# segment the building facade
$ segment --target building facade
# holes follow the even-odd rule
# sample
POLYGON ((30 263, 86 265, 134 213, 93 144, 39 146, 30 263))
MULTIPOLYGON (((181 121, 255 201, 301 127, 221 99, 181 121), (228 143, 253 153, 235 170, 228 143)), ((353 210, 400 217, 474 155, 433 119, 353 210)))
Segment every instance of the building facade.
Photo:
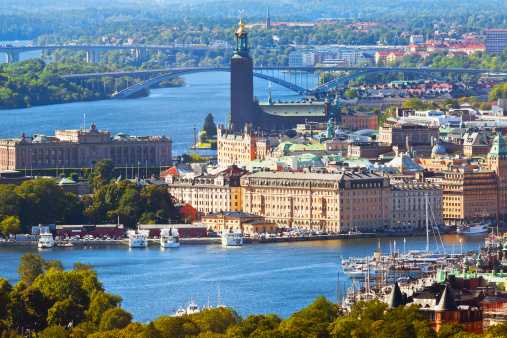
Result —
POLYGON ((496 218, 498 205, 497 194, 497 183, 495 171, 475 170, 471 170, 464 168, 457 168, 444 173, 444 177, 442 181, 443 201, 443 212, 444 222, 449 225, 457 225, 476 221, 480 219, 488 219, 493 220, 496 218))
POLYGON ((120 134, 114 136, 108 131, 99 130, 93 123, 91 128, 78 130, 57 130, 54 136, 36 135, 30 138, 22 134, 21 138, 0 140, 0 170, 20 170, 66 168, 92 168, 97 161, 108 159, 112 161, 115 167, 142 166, 154 167, 171 165, 172 159, 172 141, 164 136, 155 136, 137 137, 120 134))
POLYGON ((265 220, 264 216, 255 215, 242 212, 220 212, 214 213, 203 216, 202 223, 206 225, 208 229, 210 229, 218 233, 229 232, 240 232, 252 236, 268 233, 273 234, 277 232, 278 228, 276 224, 265 220))
POLYGON ((165 177, 169 193, 178 201, 182 203, 187 203, 191 205, 199 212, 205 214, 227 211, 242 211, 242 196, 240 184, 240 177, 246 172, 237 167, 233 166, 223 171, 216 174, 187 175, 181 176, 178 175, 165 177))
POLYGON ((321 174, 317 173, 267 172, 259 172, 243 176, 240 183, 243 188, 243 211, 264 216, 281 227, 294 228, 303 228, 316 231, 339 232, 345 232, 353 230, 371 230, 386 227, 390 222, 390 209, 391 203, 389 183, 387 179, 379 174, 366 172, 358 173, 321 174), (363 206, 370 205, 369 209, 363 206))
POLYGON ((393 229, 414 230, 424 229, 426 225, 426 217, 428 217, 428 225, 430 226, 443 224, 442 199, 442 189, 436 185, 432 184, 413 181, 409 181, 392 184, 392 217, 393 221, 392 225, 393 229))
POLYGON ((268 152, 265 142, 257 137, 255 133, 251 129, 249 125, 245 125, 243 133, 237 133, 220 125, 217 129, 217 159, 219 167, 226 167, 234 165, 244 165, 257 158, 257 143, 260 143, 259 147, 262 153, 268 152))
POLYGON ((486 52, 489 54, 498 54, 502 53, 507 46, 507 29, 490 29, 485 31, 486 35, 486 52))
POLYGON ((384 125, 379 128, 379 134, 378 141, 383 144, 405 148, 408 146, 426 146, 430 147, 433 139, 438 139, 439 135, 439 129, 416 124, 402 123, 384 123, 384 125))

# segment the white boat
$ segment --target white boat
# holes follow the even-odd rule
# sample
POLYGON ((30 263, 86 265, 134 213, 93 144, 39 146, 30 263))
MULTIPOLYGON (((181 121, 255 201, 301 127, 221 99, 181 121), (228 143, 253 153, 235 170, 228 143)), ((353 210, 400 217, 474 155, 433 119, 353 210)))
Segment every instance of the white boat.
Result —
POLYGON ((489 233, 489 228, 487 224, 481 223, 475 223, 477 224, 473 224, 463 227, 458 227, 457 229, 457 234, 470 235, 489 233))
POLYGON ((176 317, 180 317, 185 315, 189 315, 199 313, 201 310, 197 304, 192 300, 191 300, 189 304, 184 308, 179 308, 174 315, 176 317))
POLYGON ((243 236, 241 232, 223 232, 221 238, 222 246, 225 247, 239 247, 243 245, 243 236))
POLYGON ((44 233, 40 233, 40 236, 38 242, 38 248, 44 249, 45 248, 51 248, 55 246, 55 244, 56 244, 52 234, 49 232, 42 232, 44 233))
POLYGON ((179 235, 178 230, 174 228, 169 228, 171 229, 162 229, 160 233, 160 244, 161 248, 177 248, 180 246, 179 235))
POLYGON ((144 230, 129 230, 127 234, 128 234, 129 247, 132 248, 146 248, 148 244, 147 239, 148 235, 149 235, 148 231, 144 230))

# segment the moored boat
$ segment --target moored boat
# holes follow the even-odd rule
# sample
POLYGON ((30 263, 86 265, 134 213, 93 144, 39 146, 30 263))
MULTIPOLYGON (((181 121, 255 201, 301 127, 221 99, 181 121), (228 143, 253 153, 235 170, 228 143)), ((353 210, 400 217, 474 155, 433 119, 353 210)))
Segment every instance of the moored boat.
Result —
POLYGON ((161 248, 177 248, 180 246, 179 235, 178 230, 174 228, 169 228, 171 229, 162 229, 160 233, 160 244, 161 248))
POLYGON ((38 248, 42 249, 47 248, 51 248, 55 246, 55 241, 52 234, 49 232, 42 232, 44 233, 40 233, 40 236, 38 242, 38 248))
POLYGON ((129 247, 132 248, 146 248, 148 244, 147 242, 148 232, 149 231, 141 230, 136 231, 134 230, 129 230, 128 233, 128 239, 129 247))
POLYGON ((489 232, 489 228, 487 224, 483 223, 474 223, 476 224, 471 224, 467 226, 459 227, 457 228, 457 232, 458 234, 469 235, 473 235, 484 234, 489 232))
POLYGON ((229 231, 222 233, 221 240, 223 248, 224 247, 241 247, 243 244, 243 236, 241 232, 227 232, 229 231))

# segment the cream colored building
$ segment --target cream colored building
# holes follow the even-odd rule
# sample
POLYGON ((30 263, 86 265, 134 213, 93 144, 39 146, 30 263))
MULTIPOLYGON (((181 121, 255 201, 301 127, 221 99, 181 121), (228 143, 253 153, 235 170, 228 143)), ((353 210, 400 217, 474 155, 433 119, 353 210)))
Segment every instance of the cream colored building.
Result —
POLYGON ((97 129, 94 123, 89 129, 71 130, 57 130, 54 136, 38 135, 31 137, 23 135, 17 139, 8 139, 0 140, 0 170, 20 170, 66 168, 92 168, 97 161, 110 159, 115 167, 131 167, 140 166, 157 167, 170 165, 172 161, 172 140, 164 136, 146 136, 136 137, 120 133, 112 137, 111 132, 97 129))
POLYGON ((244 166, 254 159, 264 160, 268 157, 270 150, 269 144, 266 139, 258 136, 251 130, 250 126, 247 125, 241 134, 233 132, 220 125, 217 129, 217 159, 219 167, 227 167, 233 165, 244 166))
POLYGON ((165 177, 169 193, 179 202, 191 204, 197 211, 205 214, 226 211, 241 211, 242 207, 242 191, 240 185, 240 177, 246 172, 234 166, 216 174, 207 174, 195 175, 189 174, 181 176, 177 175, 165 177))
POLYGON ((411 230, 412 229, 424 229, 426 225, 426 205, 428 208, 428 222, 430 226, 443 224, 442 201, 442 189, 438 186, 434 184, 412 181, 406 181, 392 184, 392 217, 393 221, 391 227, 393 229, 411 230))
POLYGON ((244 189, 243 204, 243 211, 264 216, 281 227, 298 227, 316 231, 339 232, 347 232, 351 230, 372 230, 385 227, 390 223, 391 212, 390 211, 391 194, 388 179, 378 174, 369 172, 359 173, 352 172, 335 174, 279 172, 259 172, 242 176, 241 185, 244 189), (363 207, 368 204, 368 208, 363 207))

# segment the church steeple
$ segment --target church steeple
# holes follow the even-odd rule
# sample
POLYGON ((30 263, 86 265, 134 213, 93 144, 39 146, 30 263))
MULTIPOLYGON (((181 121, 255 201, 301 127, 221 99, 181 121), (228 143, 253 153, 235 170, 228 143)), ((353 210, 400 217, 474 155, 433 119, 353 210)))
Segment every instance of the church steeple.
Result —
POLYGON ((238 26, 238 27, 235 33, 236 39, 236 47, 235 54, 237 54, 243 56, 248 56, 249 54, 248 37, 248 33, 246 32, 245 25, 243 21, 243 19, 240 19, 238 26))

